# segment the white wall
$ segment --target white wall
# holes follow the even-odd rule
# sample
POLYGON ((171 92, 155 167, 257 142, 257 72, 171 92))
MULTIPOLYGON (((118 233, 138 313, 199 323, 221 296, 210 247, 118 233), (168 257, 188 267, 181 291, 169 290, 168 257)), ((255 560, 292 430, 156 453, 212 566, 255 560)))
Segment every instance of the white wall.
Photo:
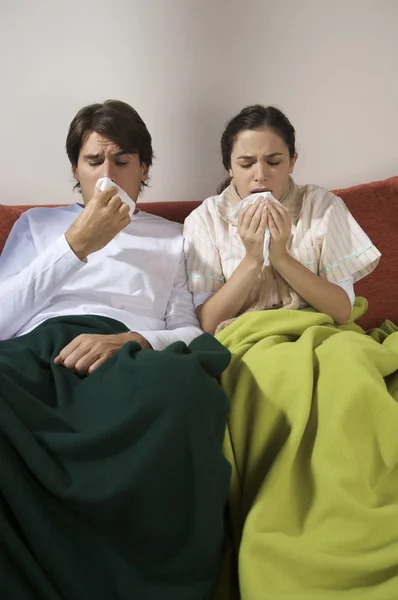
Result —
POLYGON ((63 145, 70 120, 82 105, 112 97, 129 102, 141 113, 152 134, 157 157, 152 174, 152 185, 143 198, 148 201, 201 199, 213 193, 223 174, 218 142, 226 120, 248 103, 275 104, 285 110, 296 127, 300 157, 296 174, 297 181, 318 183, 329 187, 343 186, 398 174, 398 0, 111 0, 16 0, 0 3, 0 90, 2 203, 56 203, 73 201, 71 174, 63 145))

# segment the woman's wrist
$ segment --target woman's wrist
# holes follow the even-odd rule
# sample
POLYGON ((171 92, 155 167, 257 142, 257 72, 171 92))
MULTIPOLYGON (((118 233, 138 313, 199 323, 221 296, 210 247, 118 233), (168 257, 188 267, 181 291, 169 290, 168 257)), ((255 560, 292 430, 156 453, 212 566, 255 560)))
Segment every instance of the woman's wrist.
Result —
POLYGON ((248 254, 246 254, 246 255, 243 260, 243 261, 247 268, 254 272, 259 273, 261 270, 264 262, 263 258, 259 259, 256 258, 248 254))
POLYGON ((270 262, 273 268, 279 272, 283 271, 285 266, 293 259, 286 248, 285 249, 275 254, 270 254, 270 262))

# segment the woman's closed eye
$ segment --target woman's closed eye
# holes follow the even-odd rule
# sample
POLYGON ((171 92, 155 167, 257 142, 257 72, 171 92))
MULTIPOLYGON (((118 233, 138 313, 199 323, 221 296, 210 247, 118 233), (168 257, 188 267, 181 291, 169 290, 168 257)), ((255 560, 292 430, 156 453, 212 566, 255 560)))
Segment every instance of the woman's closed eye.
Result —
MULTIPOLYGON (((267 164, 271 166, 277 166, 281 164, 281 161, 275 162, 271 161, 267 161, 267 164)), ((254 163, 250 163, 248 164, 242 164, 240 165, 242 168, 247 169, 253 166, 254 163)))

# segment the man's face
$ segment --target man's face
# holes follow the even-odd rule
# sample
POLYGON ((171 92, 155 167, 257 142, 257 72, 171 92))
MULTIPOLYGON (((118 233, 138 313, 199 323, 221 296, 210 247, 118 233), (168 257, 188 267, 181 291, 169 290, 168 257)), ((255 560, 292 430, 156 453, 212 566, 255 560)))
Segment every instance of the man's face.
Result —
POLYGON ((141 164, 138 154, 127 154, 119 147, 115 143, 95 132, 91 132, 86 137, 80 152, 77 166, 74 172, 75 179, 80 182, 82 195, 85 205, 95 194, 95 186, 99 178, 108 177, 125 191, 133 201, 137 200, 142 182, 146 180, 148 173, 148 167, 143 163, 141 164))

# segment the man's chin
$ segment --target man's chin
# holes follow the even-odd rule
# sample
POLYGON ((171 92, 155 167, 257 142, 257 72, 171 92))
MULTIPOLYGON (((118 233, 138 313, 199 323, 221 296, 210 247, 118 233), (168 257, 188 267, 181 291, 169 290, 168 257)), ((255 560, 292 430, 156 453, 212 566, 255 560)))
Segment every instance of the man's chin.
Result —
POLYGON ((100 192, 94 188, 88 192, 87 190, 82 188, 83 189, 79 190, 80 198, 79 202, 84 203, 84 205, 87 205, 90 200, 97 194, 100 192))

